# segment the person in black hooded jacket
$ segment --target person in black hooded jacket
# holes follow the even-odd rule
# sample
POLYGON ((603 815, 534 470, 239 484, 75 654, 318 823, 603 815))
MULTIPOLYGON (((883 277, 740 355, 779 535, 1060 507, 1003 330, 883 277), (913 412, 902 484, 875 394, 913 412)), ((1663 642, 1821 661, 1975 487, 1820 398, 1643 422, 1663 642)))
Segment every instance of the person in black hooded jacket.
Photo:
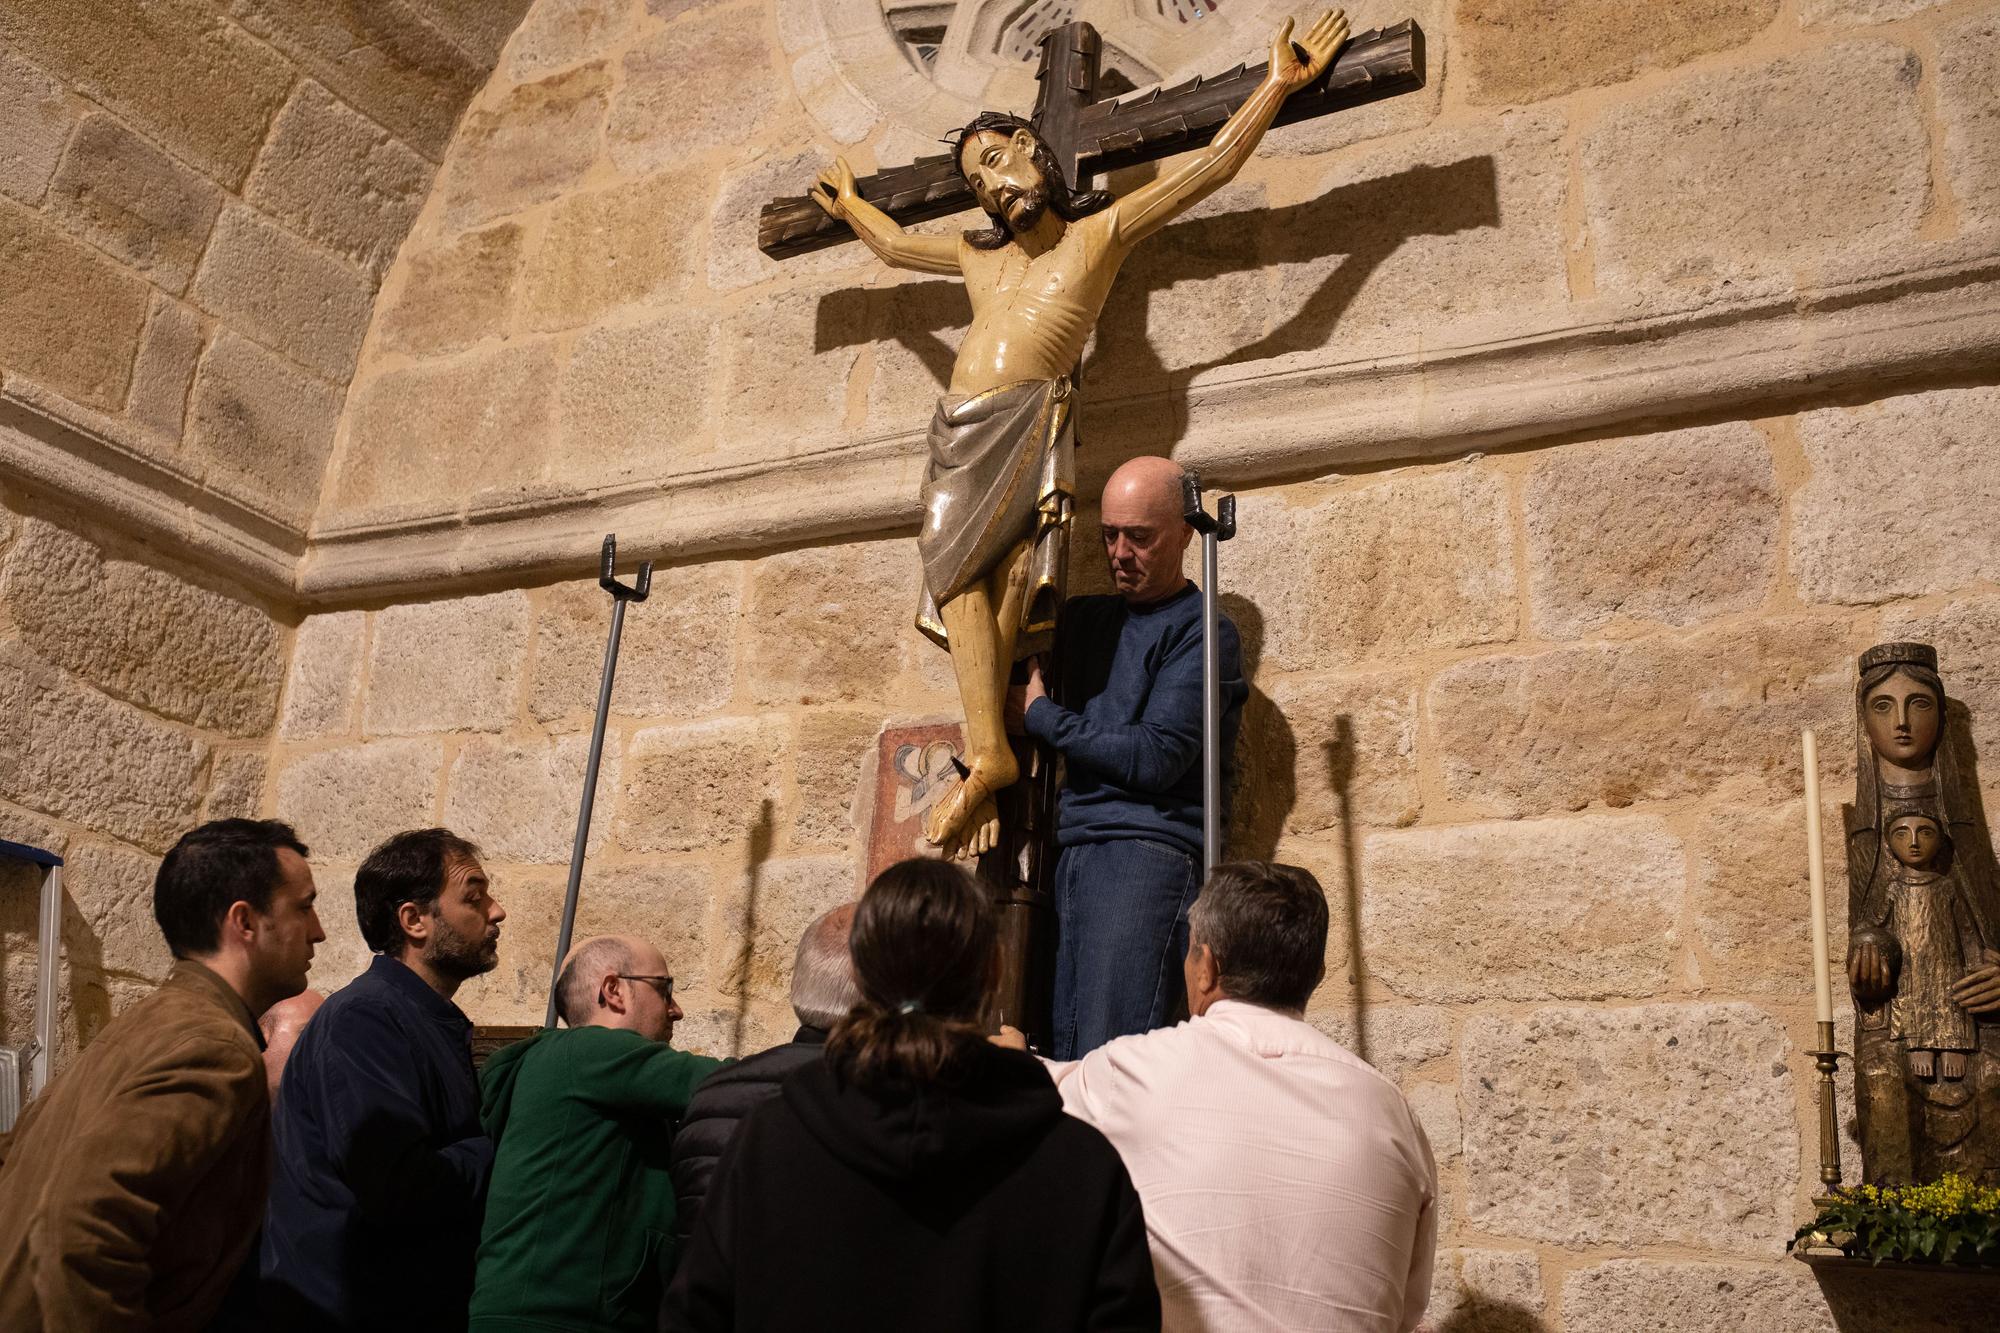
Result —
POLYGON ((825 1058, 789 1076, 777 1097, 752 1113, 725 1152, 662 1313, 665 1333, 812 1329, 819 1333, 1045 1333, 1159 1330, 1161 1314, 1139 1198, 1117 1153, 1099 1131, 1065 1114, 1052 1082, 1034 1057, 987 1043, 980 1022, 998 977, 997 926, 986 894, 965 872, 946 862, 916 858, 888 868, 872 883, 856 911, 850 947, 861 1000, 828 1037, 825 1058))

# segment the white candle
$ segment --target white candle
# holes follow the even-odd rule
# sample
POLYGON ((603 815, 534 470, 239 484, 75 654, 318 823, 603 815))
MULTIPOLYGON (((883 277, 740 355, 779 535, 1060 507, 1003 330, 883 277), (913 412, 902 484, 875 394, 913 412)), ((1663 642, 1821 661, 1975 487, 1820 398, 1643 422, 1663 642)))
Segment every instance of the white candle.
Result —
POLYGON ((1805 805, 1811 913, 1811 935, 1814 963, 1816 1018, 1820 1023, 1830 1023, 1833 1019, 1820 814, 1817 745, 1814 731, 1806 729, 1803 734, 1805 805))

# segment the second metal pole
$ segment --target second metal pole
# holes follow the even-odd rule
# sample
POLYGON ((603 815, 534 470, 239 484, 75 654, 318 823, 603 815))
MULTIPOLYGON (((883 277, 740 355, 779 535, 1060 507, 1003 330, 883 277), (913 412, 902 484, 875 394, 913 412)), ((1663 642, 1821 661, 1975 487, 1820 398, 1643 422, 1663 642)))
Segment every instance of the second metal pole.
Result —
POLYGON ((555 974, 552 979, 544 1026, 555 1027, 557 999, 555 984, 570 948, 579 896, 584 857, 590 831, 598 773, 625 611, 624 599, 616 599, 614 603, 595 719, 589 749, 564 903, 555 955, 555 974))
POLYGON ((1202 533, 1202 569, 1201 592, 1203 619, 1203 716, 1202 720, 1203 772, 1203 870, 1205 879, 1218 861, 1221 838, 1221 764, 1217 587, 1219 540, 1212 526, 1202 533))
POLYGON ((1209 515, 1204 506, 1199 475, 1192 469, 1184 469, 1182 477, 1184 520, 1202 536, 1203 558, 1200 586, 1203 618, 1203 867, 1205 879, 1220 858, 1222 801, 1221 704, 1219 695, 1218 586, 1218 546, 1235 535, 1235 496, 1226 494, 1218 501, 1216 515, 1209 515))
POLYGON ((557 984, 571 944, 592 817, 595 795, 627 601, 644 601, 650 591, 651 561, 642 566, 635 587, 622 586, 615 580, 616 538, 607 534, 602 547, 600 585, 613 596, 613 608, 592 733, 587 758, 578 817, 546 1011, 544 1026, 553 1028, 557 1020, 557 984))

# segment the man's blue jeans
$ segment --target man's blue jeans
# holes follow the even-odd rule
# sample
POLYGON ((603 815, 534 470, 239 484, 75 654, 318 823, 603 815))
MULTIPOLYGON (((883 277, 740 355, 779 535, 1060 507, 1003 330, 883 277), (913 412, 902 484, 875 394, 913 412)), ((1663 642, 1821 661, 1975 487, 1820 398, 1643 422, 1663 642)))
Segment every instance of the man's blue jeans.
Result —
POLYGON ((1182 965, 1188 946, 1187 914, 1200 888, 1199 856, 1180 846, 1162 841, 1130 838, 1065 847, 1056 866, 1055 901, 1058 929, 1051 1058, 1075 1060, 1116 1037, 1164 1026, 1182 1000, 1182 965))

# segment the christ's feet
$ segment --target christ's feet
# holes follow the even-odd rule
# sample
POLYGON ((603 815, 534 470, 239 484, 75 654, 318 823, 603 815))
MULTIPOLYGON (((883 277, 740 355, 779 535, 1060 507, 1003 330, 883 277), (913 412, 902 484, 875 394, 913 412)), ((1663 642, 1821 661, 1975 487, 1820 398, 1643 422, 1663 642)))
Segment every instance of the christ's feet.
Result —
POLYGON ((954 860, 974 858, 998 847, 1000 836, 1000 820, 995 802, 989 798, 980 804, 951 840, 941 845, 945 858, 954 860))
POLYGON ((1008 752, 1003 759, 976 759, 965 777, 932 807, 926 822, 925 838, 953 858, 977 855, 998 844, 999 822, 993 795, 1018 779, 1018 764, 1008 752))
POLYGON ((1911 1075, 1918 1079, 1928 1080, 1934 1076, 1935 1065, 1933 1052, 1925 1049, 1911 1049, 1908 1054, 1908 1062, 1911 1075))

